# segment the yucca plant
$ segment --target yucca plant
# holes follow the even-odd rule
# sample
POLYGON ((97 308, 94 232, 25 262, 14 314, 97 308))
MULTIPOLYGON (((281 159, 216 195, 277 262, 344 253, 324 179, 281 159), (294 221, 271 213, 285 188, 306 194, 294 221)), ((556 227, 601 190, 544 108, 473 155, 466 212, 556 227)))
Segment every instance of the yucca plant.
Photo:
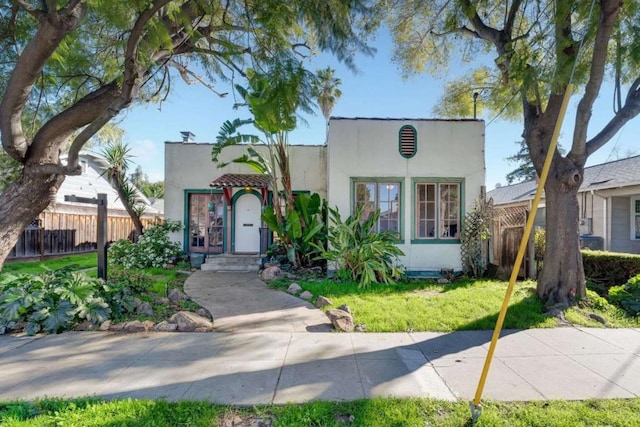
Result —
POLYGON ((325 250, 318 246, 315 247, 320 251, 323 258, 335 265, 337 277, 346 277, 358 282, 360 287, 365 287, 374 282, 390 284, 403 277, 403 270, 398 263, 398 257, 405 254, 395 245, 399 242, 397 232, 389 231, 376 232, 375 228, 381 212, 377 210, 365 220, 362 219, 363 208, 359 206, 354 214, 343 221, 338 210, 330 208, 329 213, 331 224, 328 233, 329 250, 325 250))

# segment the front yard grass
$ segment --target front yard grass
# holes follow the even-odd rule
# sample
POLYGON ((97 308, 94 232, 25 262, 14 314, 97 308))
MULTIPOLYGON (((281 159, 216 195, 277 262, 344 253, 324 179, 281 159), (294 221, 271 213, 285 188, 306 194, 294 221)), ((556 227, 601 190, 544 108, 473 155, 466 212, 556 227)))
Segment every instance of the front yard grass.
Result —
MULTIPOLYGON (((376 284, 363 288, 352 282, 340 282, 329 279, 296 281, 303 289, 311 292, 315 298, 321 295, 332 300, 334 308, 346 303, 350 307, 356 323, 365 325, 368 332, 440 331, 447 332, 459 330, 492 330, 495 325, 508 283, 503 281, 487 280, 463 280, 444 285, 424 280, 409 281, 392 285, 376 284)), ((505 329, 551 328, 559 325, 558 319, 543 315, 544 306, 535 293, 535 283, 530 281, 516 283, 504 324, 505 329)), ((575 307, 568 310, 566 316, 568 322, 578 325, 600 327, 604 326, 588 316, 592 313, 605 319, 608 327, 640 327, 640 319, 627 317, 624 312, 612 305, 600 309, 575 307)), ((272 282, 273 287, 285 290, 292 283, 289 279, 272 282)))
POLYGON ((17 274, 24 273, 37 274, 42 273, 47 270, 54 270, 69 266, 73 266, 73 270, 84 270, 97 268, 97 256, 95 252, 82 254, 65 256, 60 258, 52 258, 42 261, 38 260, 34 261, 17 261, 5 262, 0 273, 0 278, 6 274, 17 274))
MULTIPOLYGON (((237 425, 258 425, 257 419, 271 421, 273 427, 344 426, 389 426, 418 427, 431 426, 456 427, 472 425, 470 421, 469 403, 465 401, 449 402, 426 399, 374 399, 349 402, 323 402, 278 406, 258 406, 251 408, 238 408, 202 402, 185 401, 170 403, 160 400, 120 400, 106 401, 88 398, 71 400, 54 399, 31 402, 12 402, 0 403, 0 425, 7 427, 38 426, 152 426, 156 427, 184 425, 209 427, 237 425)), ((556 426, 561 427, 584 426, 630 426, 639 424, 640 398, 621 400, 513 402, 509 403, 483 402, 483 412, 476 425, 496 427, 505 426, 556 426)))

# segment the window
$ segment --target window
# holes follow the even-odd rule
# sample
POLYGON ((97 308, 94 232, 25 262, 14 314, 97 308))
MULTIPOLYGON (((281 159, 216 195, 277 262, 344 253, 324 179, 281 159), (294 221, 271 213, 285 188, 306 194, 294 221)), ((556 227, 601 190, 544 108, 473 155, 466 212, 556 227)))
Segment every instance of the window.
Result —
POLYGON ((631 235, 632 239, 636 239, 640 240, 640 198, 632 198, 631 201, 632 208, 631 217, 631 235))
POLYGON ((417 149, 417 132, 414 126, 406 125, 400 128, 399 135, 399 151, 402 156, 406 158, 410 158, 415 156, 417 149))
POLYGON ((370 215, 378 209, 380 210, 380 216, 376 227, 376 231, 385 231, 390 230, 400 233, 400 182, 355 182, 354 189, 355 194, 354 201, 354 211, 361 206, 363 207, 362 221, 368 219, 370 215))
POLYGON ((459 240, 461 209, 461 182, 416 182, 415 187, 415 239, 459 240))

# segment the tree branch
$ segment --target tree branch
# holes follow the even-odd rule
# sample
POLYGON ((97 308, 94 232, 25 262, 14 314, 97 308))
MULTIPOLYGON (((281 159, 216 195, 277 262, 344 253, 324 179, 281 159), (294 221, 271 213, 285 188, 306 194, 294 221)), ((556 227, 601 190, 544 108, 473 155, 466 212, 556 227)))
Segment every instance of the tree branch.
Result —
POLYGON ((637 78, 631 86, 627 95, 624 106, 618 112, 597 135, 587 142, 585 146, 586 156, 590 156, 609 141, 626 123, 640 114, 640 78, 637 78))
POLYGON ((65 25, 57 25, 41 14, 37 31, 19 56, 13 71, 7 83, 6 89, 0 107, 0 132, 4 149, 15 160, 22 162, 29 146, 22 124, 22 112, 35 82, 38 78, 46 62, 57 48, 64 37, 79 25, 86 13, 87 7, 86 1, 76 3, 76 9, 65 11, 65 25))
MULTIPOLYGON (((569 156, 576 156, 580 157, 589 155, 589 151, 594 152, 600 147, 597 143, 589 146, 598 148, 587 151, 587 147, 584 142, 586 138, 589 123, 591 116, 593 104, 599 93, 603 80, 604 72, 608 54, 608 46, 621 5, 620 0, 601 0, 601 8, 600 17, 594 42, 589 79, 585 87, 585 92, 578 105, 575 122, 572 146, 569 156)), ((629 93, 635 92, 634 85, 629 93)), ((625 106, 629 103, 629 95, 625 106)), ((602 134, 609 125, 598 135, 602 134)), ((612 121, 614 123, 618 114, 612 121)))
POLYGON ((29 14, 38 19, 44 14, 44 12, 24 2, 24 0, 14 0, 15 4, 16 4, 22 9, 29 14))

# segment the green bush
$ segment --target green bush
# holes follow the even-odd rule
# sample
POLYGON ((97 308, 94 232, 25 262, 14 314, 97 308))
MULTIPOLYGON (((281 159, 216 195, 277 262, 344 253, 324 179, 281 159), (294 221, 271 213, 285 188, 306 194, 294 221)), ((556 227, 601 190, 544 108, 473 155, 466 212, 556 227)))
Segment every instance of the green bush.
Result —
POLYGON ((632 277, 640 273, 640 255, 599 251, 583 250, 582 255, 585 274, 586 278, 593 281, 601 283, 605 286, 609 287, 625 283, 632 277))
POLYGON ((57 333, 69 328, 78 322, 87 321, 97 324, 107 319, 110 312, 109 307, 101 295, 105 283, 100 279, 91 278, 84 274, 71 271, 67 268, 53 271, 48 271, 36 276, 25 274, 6 276, 2 282, 2 292, 0 296, 0 334, 4 334, 9 329, 13 329, 18 323, 24 323, 25 332, 30 335, 43 331, 51 333, 57 333))
POLYGON ((182 250, 177 242, 172 242, 169 240, 168 233, 178 231, 182 228, 181 222, 172 221, 165 221, 165 222, 147 229, 135 244, 127 240, 120 240, 111 245, 108 251, 110 262, 128 269, 135 268, 162 267, 166 264, 173 258, 182 254, 182 250))
POLYGON ((326 250, 320 246, 316 246, 326 260, 335 264, 337 277, 347 277, 354 281, 358 282, 362 288, 376 282, 389 284, 403 277, 403 269, 397 265, 398 257, 405 254, 396 245, 398 238, 397 233, 391 231, 377 232, 373 231, 380 215, 380 210, 375 211, 365 222, 361 221, 362 209, 360 206, 354 215, 349 217, 343 222, 337 209, 328 209, 332 224, 329 228, 328 239, 330 249, 326 250))
POLYGON ((640 273, 634 277, 628 280, 626 284, 619 286, 614 286, 609 289, 609 301, 613 304, 617 305, 633 316, 638 316, 640 313, 640 273))
POLYGON ((148 292, 153 282, 151 277, 146 273, 142 271, 121 269, 111 269, 108 279, 111 284, 115 284, 116 283, 126 287, 136 293, 141 293, 148 292))

